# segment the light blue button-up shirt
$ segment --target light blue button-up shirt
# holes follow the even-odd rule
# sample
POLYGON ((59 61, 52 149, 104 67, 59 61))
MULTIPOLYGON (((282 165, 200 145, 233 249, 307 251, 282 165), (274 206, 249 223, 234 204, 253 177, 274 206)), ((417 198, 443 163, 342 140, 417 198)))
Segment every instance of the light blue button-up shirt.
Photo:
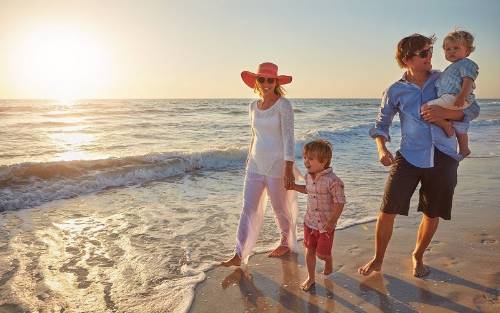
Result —
MULTIPOLYGON (((385 137, 387 141, 390 141, 389 128, 396 113, 399 113, 401 128, 401 142, 399 151, 407 161, 419 168, 429 168, 434 166, 434 147, 453 158, 460 161, 462 157, 457 153, 457 141, 455 136, 448 138, 440 127, 425 121, 420 114, 421 106, 427 102, 437 98, 437 93, 435 84, 440 75, 440 71, 432 71, 430 76, 427 80, 422 88, 406 80, 406 74, 401 79, 393 84, 385 91, 376 121, 375 126, 368 132, 372 138, 379 136, 385 137)), ((469 108, 463 110, 464 114, 463 122, 469 122, 478 116, 480 109, 476 102, 473 102, 469 108)))

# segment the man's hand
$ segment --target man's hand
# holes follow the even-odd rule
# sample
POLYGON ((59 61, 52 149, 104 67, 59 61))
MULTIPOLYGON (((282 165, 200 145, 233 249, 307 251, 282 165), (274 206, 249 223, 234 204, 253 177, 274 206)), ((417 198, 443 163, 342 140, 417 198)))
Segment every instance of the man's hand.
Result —
POLYGON ((395 160, 392 154, 387 148, 383 148, 378 150, 379 157, 379 161, 385 166, 389 166, 393 164, 395 161, 395 160))
POLYGON ((430 106, 426 104, 421 107, 421 114, 424 120, 430 123, 434 123, 434 122, 446 119, 445 114, 445 109, 439 106, 435 105, 430 106))

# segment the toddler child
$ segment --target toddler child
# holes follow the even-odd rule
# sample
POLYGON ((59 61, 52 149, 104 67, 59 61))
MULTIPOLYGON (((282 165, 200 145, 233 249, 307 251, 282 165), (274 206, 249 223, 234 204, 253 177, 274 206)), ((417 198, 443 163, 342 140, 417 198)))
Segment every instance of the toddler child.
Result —
MULTIPOLYGON (((460 110, 468 107, 475 99, 473 92, 475 86, 474 82, 478 75, 478 65, 467 57, 476 49, 473 45, 474 37, 468 31, 457 30, 450 33, 444 38, 443 45, 446 60, 453 62, 443 72, 436 82, 437 93, 439 98, 428 102, 427 105, 437 105, 447 109, 460 110)), ((446 120, 442 120, 435 123, 443 129, 448 136, 452 136, 456 133, 459 146, 459 152, 463 157, 467 157, 471 152, 468 145, 468 137, 467 132, 469 123, 459 122, 451 122, 446 120)))
POLYGON ((334 174, 330 165, 332 157, 332 146, 328 141, 322 140, 316 140, 306 144, 303 149, 303 158, 307 173, 305 177, 306 185, 300 185, 294 184, 292 189, 308 195, 307 207, 307 211, 304 218, 304 238, 305 256, 308 274, 307 280, 303 282, 301 286, 304 291, 308 291, 315 283, 315 276, 316 256, 325 262, 323 274, 328 275, 332 273, 332 257, 331 253, 333 242, 335 228, 344 206, 345 200, 343 182, 334 174))

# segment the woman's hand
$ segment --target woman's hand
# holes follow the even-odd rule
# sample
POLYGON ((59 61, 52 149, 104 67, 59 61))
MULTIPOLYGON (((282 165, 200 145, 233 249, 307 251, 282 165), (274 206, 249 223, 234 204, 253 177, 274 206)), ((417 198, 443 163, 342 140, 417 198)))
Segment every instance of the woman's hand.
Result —
POLYGON ((295 178, 293 172, 293 162, 287 161, 286 164, 284 176, 284 185, 285 189, 290 190, 292 190, 295 184, 295 178))

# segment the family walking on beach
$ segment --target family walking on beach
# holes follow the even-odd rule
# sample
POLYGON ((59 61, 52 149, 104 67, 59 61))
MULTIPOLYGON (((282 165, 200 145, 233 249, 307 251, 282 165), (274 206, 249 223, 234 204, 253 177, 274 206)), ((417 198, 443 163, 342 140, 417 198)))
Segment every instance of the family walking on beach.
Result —
MULTIPOLYGON (((424 277, 430 272, 423 262, 424 253, 438 228, 439 218, 450 220, 454 190, 457 183, 457 172, 459 161, 470 154, 467 133, 469 122, 478 116, 479 109, 473 94, 474 82, 478 74, 478 66, 467 57, 474 51, 473 36, 466 31, 456 30, 447 35, 442 43, 446 59, 452 63, 442 72, 432 70, 431 62, 435 37, 416 34, 401 39, 397 45, 396 58, 398 64, 404 71, 403 77, 393 84, 385 91, 374 127, 368 131, 376 143, 379 160, 384 166, 390 166, 375 231, 375 251, 373 259, 357 270, 361 275, 368 275, 374 271, 380 271, 388 244, 391 238, 396 215, 408 215, 411 198, 420 182, 418 210, 423 213, 411 259, 413 263, 413 276, 424 277), (399 114, 401 126, 401 147, 394 156, 386 147, 386 142, 390 141, 389 129, 395 114, 399 114)), ((294 182, 300 174, 295 168, 294 116, 291 102, 284 97, 284 90, 282 86, 292 81, 292 76, 278 75, 278 67, 272 63, 261 63, 256 73, 245 71, 240 74, 244 83, 261 96, 249 105, 249 115, 252 134, 247 159, 242 208, 236 237, 235 254, 220 264, 224 266, 238 266, 247 262, 261 230, 265 208, 269 196, 281 236, 279 244, 269 257, 280 257, 292 251, 297 251, 296 224, 298 213, 296 192, 307 194, 307 209, 303 221, 305 254, 308 277, 302 284, 301 288, 307 292, 315 283, 316 257, 325 262, 323 275, 332 274, 332 248, 336 225, 346 202, 343 182, 332 170, 331 165, 333 153, 332 145, 326 140, 318 139, 305 144, 303 148, 303 161, 307 172, 304 178, 306 185, 299 185, 294 182)))

